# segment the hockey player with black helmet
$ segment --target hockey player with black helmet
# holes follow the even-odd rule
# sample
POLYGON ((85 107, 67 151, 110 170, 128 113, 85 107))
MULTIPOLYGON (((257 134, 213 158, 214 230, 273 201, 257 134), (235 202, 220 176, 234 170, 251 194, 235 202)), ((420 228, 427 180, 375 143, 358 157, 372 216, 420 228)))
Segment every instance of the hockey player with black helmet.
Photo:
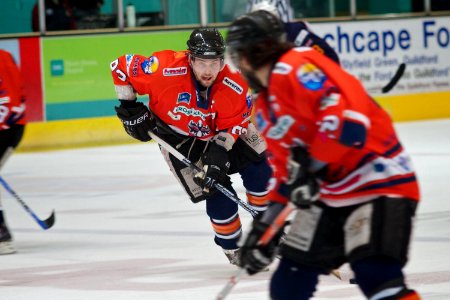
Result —
POLYGON ((256 211, 263 211, 265 207, 266 186, 272 172, 265 159, 265 143, 250 121, 252 104, 248 86, 240 74, 232 72, 224 62, 225 44, 219 31, 213 28, 199 28, 192 31, 187 42, 188 49, 184 51, 167 50, 156 52, 148 57, 140 55, 124 55, 111 63, 112 76, 120 106, 116 107, 117 114, 129 136, 142 141, 150 141, 148 131, 152 130, 191 161, 201 166, 203 172, 196 172, 180 161, 161 146, 161 151, 171 171, 181 184, 190 198, 195 203, 206 200, 206 212, 210 219, 215 234, 214 242, 221 247, 232 264, 237 264, 238 240, 242 232, 237 204, 215 189, 215 182, 219 183, 234 193, 229 176, 239 172, 246 190, 249 205, 256 211), (149 96, 148 106, 136 101, 136 93, 149 96))
POLYGON ((327 274, 344 263, 349 263, 355 275, 356 282, 367 299, 388 300, 417 300, 421 297, 407 286, 403 269, 408 259, 408 252, 415 212, 420 198, 418 182, 409 156, 400 142, 388 113, 370 97, 360 82, 327 57, 308 47, 296 48, 286 38, 284 26, 279 19, 267 11, 260 10, 241 16, 230 25, 227 37, 227 50, 233 63, 251 83, 259 88, 260 92, 255 102, 255 122, 267 144, 267 154, 273 170, 267 210, 253 223, 253 227, 242 243, 240 254, 240 263, 250 275, 259 272, 272 262, 274 254, 270 246, 277 240, 268 243, 264 238, 286 210, 294 205, 298 208, 280 250, 281 260, 270 282, 270 297, 275 300, 304 300, 312 298, 321 274, 327 274))

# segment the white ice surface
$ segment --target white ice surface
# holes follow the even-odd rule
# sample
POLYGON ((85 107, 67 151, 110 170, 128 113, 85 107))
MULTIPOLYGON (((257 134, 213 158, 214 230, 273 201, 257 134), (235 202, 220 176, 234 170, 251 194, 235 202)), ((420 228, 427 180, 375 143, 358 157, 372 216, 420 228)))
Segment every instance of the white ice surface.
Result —
MULTIPOLYGON (((173 300, 194 300, 213 299, 236 269, 227 262, 221 250, 214 245, 211 225, 204 211, 204 203, 192 204, 171 175, 154 142, 123 146, 105 147, 13 155, 2 171, 2 176, 20 196, 41 218, 46 218, 54 208, 56 212, 56 226, 43 232, 24 210, 5 190, 0 188, 2 201, 18 253, 11 255, 0 256, 0 299, 11 300, 104 300, 162 299, 173 300)), ((450 299, 450 120, 396 124, 401 138, 412 157, 420 180, 423 199, 419 207, 411 252, 411 259, 406 269, 409 284, 420 292, 424 299, 450 299)), ((275 264, 270 271, 251 277, 244 275, 227 299, 267 299, 267 285, 275 264)), ((356 287, 333 277, 321 277, 321 283, 314 299, 320 300, 333 299, 351 300, 364 299, 356 287)), ((245 231, 251 220, 247 212, 240 211, 245 231)), ((236 177, 237 189, 243 199, 243 188, 236 177)), ((350 276, 344 266, 342 273, 350 276)))

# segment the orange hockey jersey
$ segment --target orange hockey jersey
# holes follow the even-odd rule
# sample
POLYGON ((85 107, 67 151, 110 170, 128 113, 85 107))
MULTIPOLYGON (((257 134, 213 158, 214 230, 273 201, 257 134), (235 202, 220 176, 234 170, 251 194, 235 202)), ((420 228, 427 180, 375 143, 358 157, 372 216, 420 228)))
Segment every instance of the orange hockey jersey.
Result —
POLYGON ((11 54, 10 53, 0 49, 0 130, 9 129, 12 124, 25 124, 25 99, 23 91, 22 81, 20 72, 11 54))
POLYGON ((269 159, 274 170, 274 187, 269 198, 285 203, 288 197, 286 190, 287 166, 291 146, 305 146, 314 161, 327 165, 326 174, 320 178, 321 188, 321 200, 332 206, 344 206, 364 202, 382 195, 397 197, 408 197, 415 200, 419 200, 419 190, 414 171, 409 158, 398 139, 389 116, 367 93, 358 80, 346 72, 328 58, 309 48, 294 48, 283 55, 272 70, 267 93, 260 95, 256 102, 256 125, 266 139, 268 146, 269 159))
POLYGON ((178 133, 202 139, 209 139, 219 131, 228 131, 235 139, 246 130, 250 117, 252 106, 251 98, 248 92, 248 87, 241 75, 231 72, 226 64, 214 83, 207 91, 207 100, 200 96, 199 88, 196 84, 188 59, 186 51, 177 52, 168 50, 153 53, 149 58, 139 55, 124 55, 111 63, 112 76, 116 87, 131 85, 136 92, 141 95, 148 94, 150 110, 160 119, 178 133))

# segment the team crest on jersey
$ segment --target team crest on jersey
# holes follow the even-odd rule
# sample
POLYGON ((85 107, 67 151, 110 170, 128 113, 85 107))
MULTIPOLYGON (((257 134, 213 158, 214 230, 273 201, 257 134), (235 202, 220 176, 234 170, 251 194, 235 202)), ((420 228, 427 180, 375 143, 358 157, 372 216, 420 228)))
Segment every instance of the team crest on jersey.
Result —
POLYGON ((269 138, 277 140, 283 138, 289 130, 291 126, 295 123, 295 121, 292 116, 287 115, 283 115, 277 119, 277 123, 268 130, 267 137, 269 138))
POLYGON ((188 123, 189 133, 192 135, 200 138, 209 135, 211 131, 208 125, 203 125, 203 123, 200 119, 197 123, 192 120, 188 123))
POLYGON ((184 103, 189 104, 191 99, 191 94, 187 92, 182 92, 184 93, 179 93, 178 95, 177 104, 182 103, 184 103))
POLYGON ((187 73, 187 67, 179 67, 175 68, 164 68, 163 71, 163 76, 175 76, 186 75, 187 73))
POLYGON ((296 74, 298 79, 305 87, 306 88, 313 91, 316 91, 322 88, 326 79, 327 79, 324 73, 318 68, 314 65, 309 63, 306 63, 299 67, 296 74))
POLYGON ((243 88, 238 84, 234 81, 227 77, 224 77, 223 81, 222 81, 225 85, 229 87, 239 94, 239 95, 243 93, 243 88))
POLYGON ((151 58, 145 60, 141 63, 141 67, 142 69, 145 74, 151 74, 157 71, 157 70, 159 66, 159 61, 157 57, 153 56, 149 57, 151 58))

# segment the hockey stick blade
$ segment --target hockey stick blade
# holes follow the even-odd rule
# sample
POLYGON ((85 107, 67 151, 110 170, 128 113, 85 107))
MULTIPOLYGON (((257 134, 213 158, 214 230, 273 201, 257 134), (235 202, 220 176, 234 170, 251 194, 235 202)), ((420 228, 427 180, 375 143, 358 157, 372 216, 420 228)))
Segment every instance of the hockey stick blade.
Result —
POLYGON ((41 220, 29 207, 20 197, 8 184, 1 176, 0 178, 0 182, 3 186, 22 206, 33 218, 40 226, 42 229, 46 230, 50 228, 54 225, 55 221, 55 213, 53 209, 52 212, 50 216, 46 219, 45 220, 41 220))
POLYGON ((387 93, 391 90, 392 90, 404 74, 406 68, 406 64, 405 63, 401 63, 398 68, 396 72, 388 84, 387 84, 381 89, 382 93, 387 93))

